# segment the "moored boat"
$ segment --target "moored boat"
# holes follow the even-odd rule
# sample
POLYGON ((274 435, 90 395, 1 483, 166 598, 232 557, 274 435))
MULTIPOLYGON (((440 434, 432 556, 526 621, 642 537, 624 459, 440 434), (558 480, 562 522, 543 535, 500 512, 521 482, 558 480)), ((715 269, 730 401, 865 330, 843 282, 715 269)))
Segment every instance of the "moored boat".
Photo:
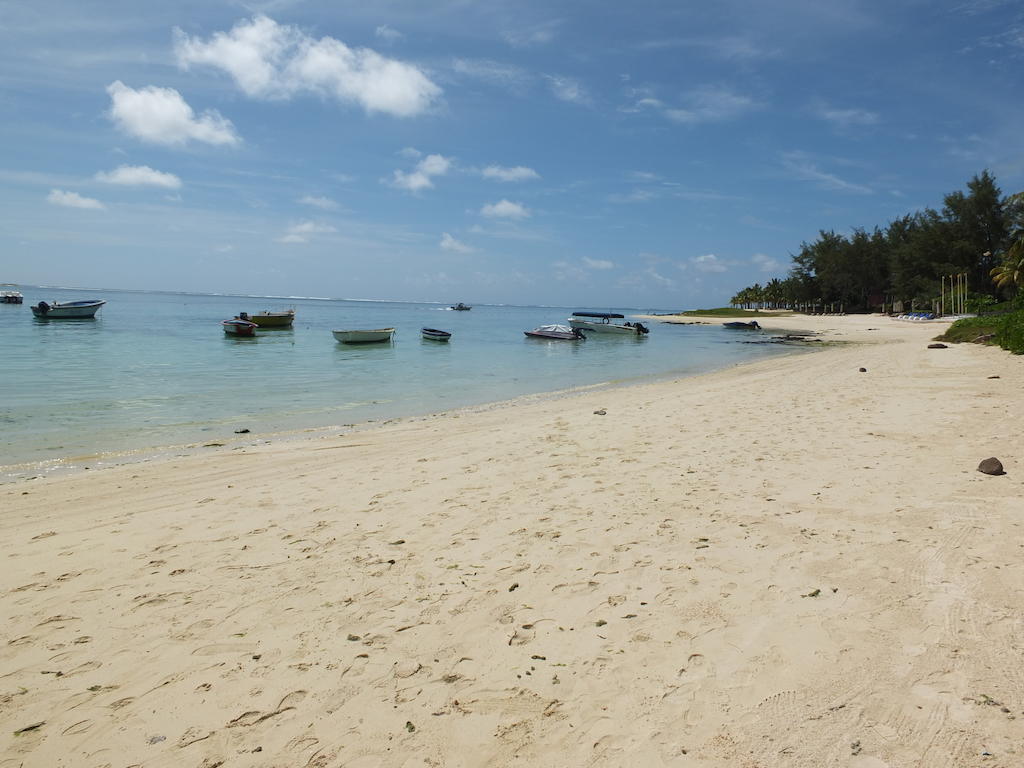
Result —
POLYGON ((558 324, 549 324, 539 326, 531 331, 523 331, 527 337, 534 338, 575 341, 576 340, 584 340, 586 338, 580 329, 558 324))
POLYGON ((575 312, 567 319, 571 327, 594 332, 627 335, 642 336, 649 333, 649 329, 640 322, 633 323, 629 322, 619 323, 611 322, 615 320, 624 319, 624 315, 616 313, 582 312, 575 312))
POLYGON ((17 284, 0 284, 0 303, 11 304, 23 304, 23 296, 17 288, 17 284))
POLYGON ((36 318, 59 319, 82 319, 93 318, 98 310, 105 304, 105 300, 82 300, 69 302, 51 302, 41 301, 36 305, 31 306, 32 313, 36 318))
POLYGON ((455 305, 451 305, 450 309, 456 311, 468 311, 472 309, 472 306, 466 305, 460 302, 455 305))
POLYGON ((263 311, 247 317, 249 320, 254 323, 260 328, 291 328, 294 322, 295 310, 290 309, 282 312, 263 311))
POLYGON ((761 326, 756 321, 744 322, 735 321, 723 323, 724 327, 731 329, 742 330, 761 330, 761 326))
POLYGON ((222 321, 222 326, 225 334, 237 336, 254 337, 258 326, 249 320, 246 313, 240 313, 238 316, 229 320, 222 321))
POLYGON ((390 342, 395 332, 395 328, 368 329, 333 330, 332 333, 335 339, 339 342, 349 344, 373 343, 390 342))
POLYGON ((451 332, 430 328, 421 328, 421 334, 424 339, 429 340, 445 342, 449 341, 452 335, 451 332))

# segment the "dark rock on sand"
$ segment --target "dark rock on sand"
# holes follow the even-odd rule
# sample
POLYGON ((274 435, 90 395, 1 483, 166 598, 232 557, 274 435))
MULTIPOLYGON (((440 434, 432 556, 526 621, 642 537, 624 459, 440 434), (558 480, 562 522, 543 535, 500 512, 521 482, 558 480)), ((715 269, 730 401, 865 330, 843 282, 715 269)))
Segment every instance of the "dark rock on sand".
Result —
POLYGON ((948 348, 947 345, 940 343, 933 343, 928 345, 927 349, 943 349, 948 348))
POLYGON ((990 475, 1004 475, 1005 473, 1003 466, 1000 460, 994 457, 991 457, 981 461, 978 467, 978 471, 990 475))
POLYGON ((861 367, 860 369, 859 367, 859 372, 867 372, 867 369, 863 367, 861 367))

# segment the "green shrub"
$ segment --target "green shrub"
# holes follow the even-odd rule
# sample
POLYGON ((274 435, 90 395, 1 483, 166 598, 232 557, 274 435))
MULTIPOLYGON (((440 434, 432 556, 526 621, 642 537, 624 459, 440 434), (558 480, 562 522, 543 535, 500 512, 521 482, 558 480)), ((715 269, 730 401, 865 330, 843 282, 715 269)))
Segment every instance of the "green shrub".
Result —
POLYGON ((1002 316, 999 328, 994 339, 1001 347, 1015 354, 1024 354, 1024 311, 1017 311, 1002 316))
POLYGON ((689 316, 705 316, 728 317, 753 317, 776 316, 791 314, 790 312, 761 312, 757 310, 751 310, 729 307, 724 308, 704 309, 685 311, 678 314, 689 316))

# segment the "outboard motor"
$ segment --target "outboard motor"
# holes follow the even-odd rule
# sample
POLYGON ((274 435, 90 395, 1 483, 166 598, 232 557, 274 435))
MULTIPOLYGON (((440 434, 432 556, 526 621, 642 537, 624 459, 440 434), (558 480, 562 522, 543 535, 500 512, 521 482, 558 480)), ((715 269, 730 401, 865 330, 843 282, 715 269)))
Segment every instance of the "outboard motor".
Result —
POLYGON ((576 338, 582 340, 586 340, 586 336, 585 336, 580 328, 573 328, 573 333, 576 338))
POLYGON ((50 311, 50 305, 44 301, 40 301, 38 305, 38 309, 41 315, 45 315, 50 311))
POLYGON ((648 334, 649 330, 646 326, 639 322, 637 322, 635 327, 638 335, 648 334))

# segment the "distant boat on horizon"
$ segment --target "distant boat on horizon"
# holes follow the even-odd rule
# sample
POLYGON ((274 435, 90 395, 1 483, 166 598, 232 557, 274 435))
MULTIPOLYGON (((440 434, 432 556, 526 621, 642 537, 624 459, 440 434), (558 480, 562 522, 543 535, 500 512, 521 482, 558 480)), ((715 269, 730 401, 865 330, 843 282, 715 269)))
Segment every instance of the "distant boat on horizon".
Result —
POLYGON ((455 305, 450 306, 450 309, 456 311, 468 311, 472 309, 472 306, 466 305, 460 302, 455 305))

